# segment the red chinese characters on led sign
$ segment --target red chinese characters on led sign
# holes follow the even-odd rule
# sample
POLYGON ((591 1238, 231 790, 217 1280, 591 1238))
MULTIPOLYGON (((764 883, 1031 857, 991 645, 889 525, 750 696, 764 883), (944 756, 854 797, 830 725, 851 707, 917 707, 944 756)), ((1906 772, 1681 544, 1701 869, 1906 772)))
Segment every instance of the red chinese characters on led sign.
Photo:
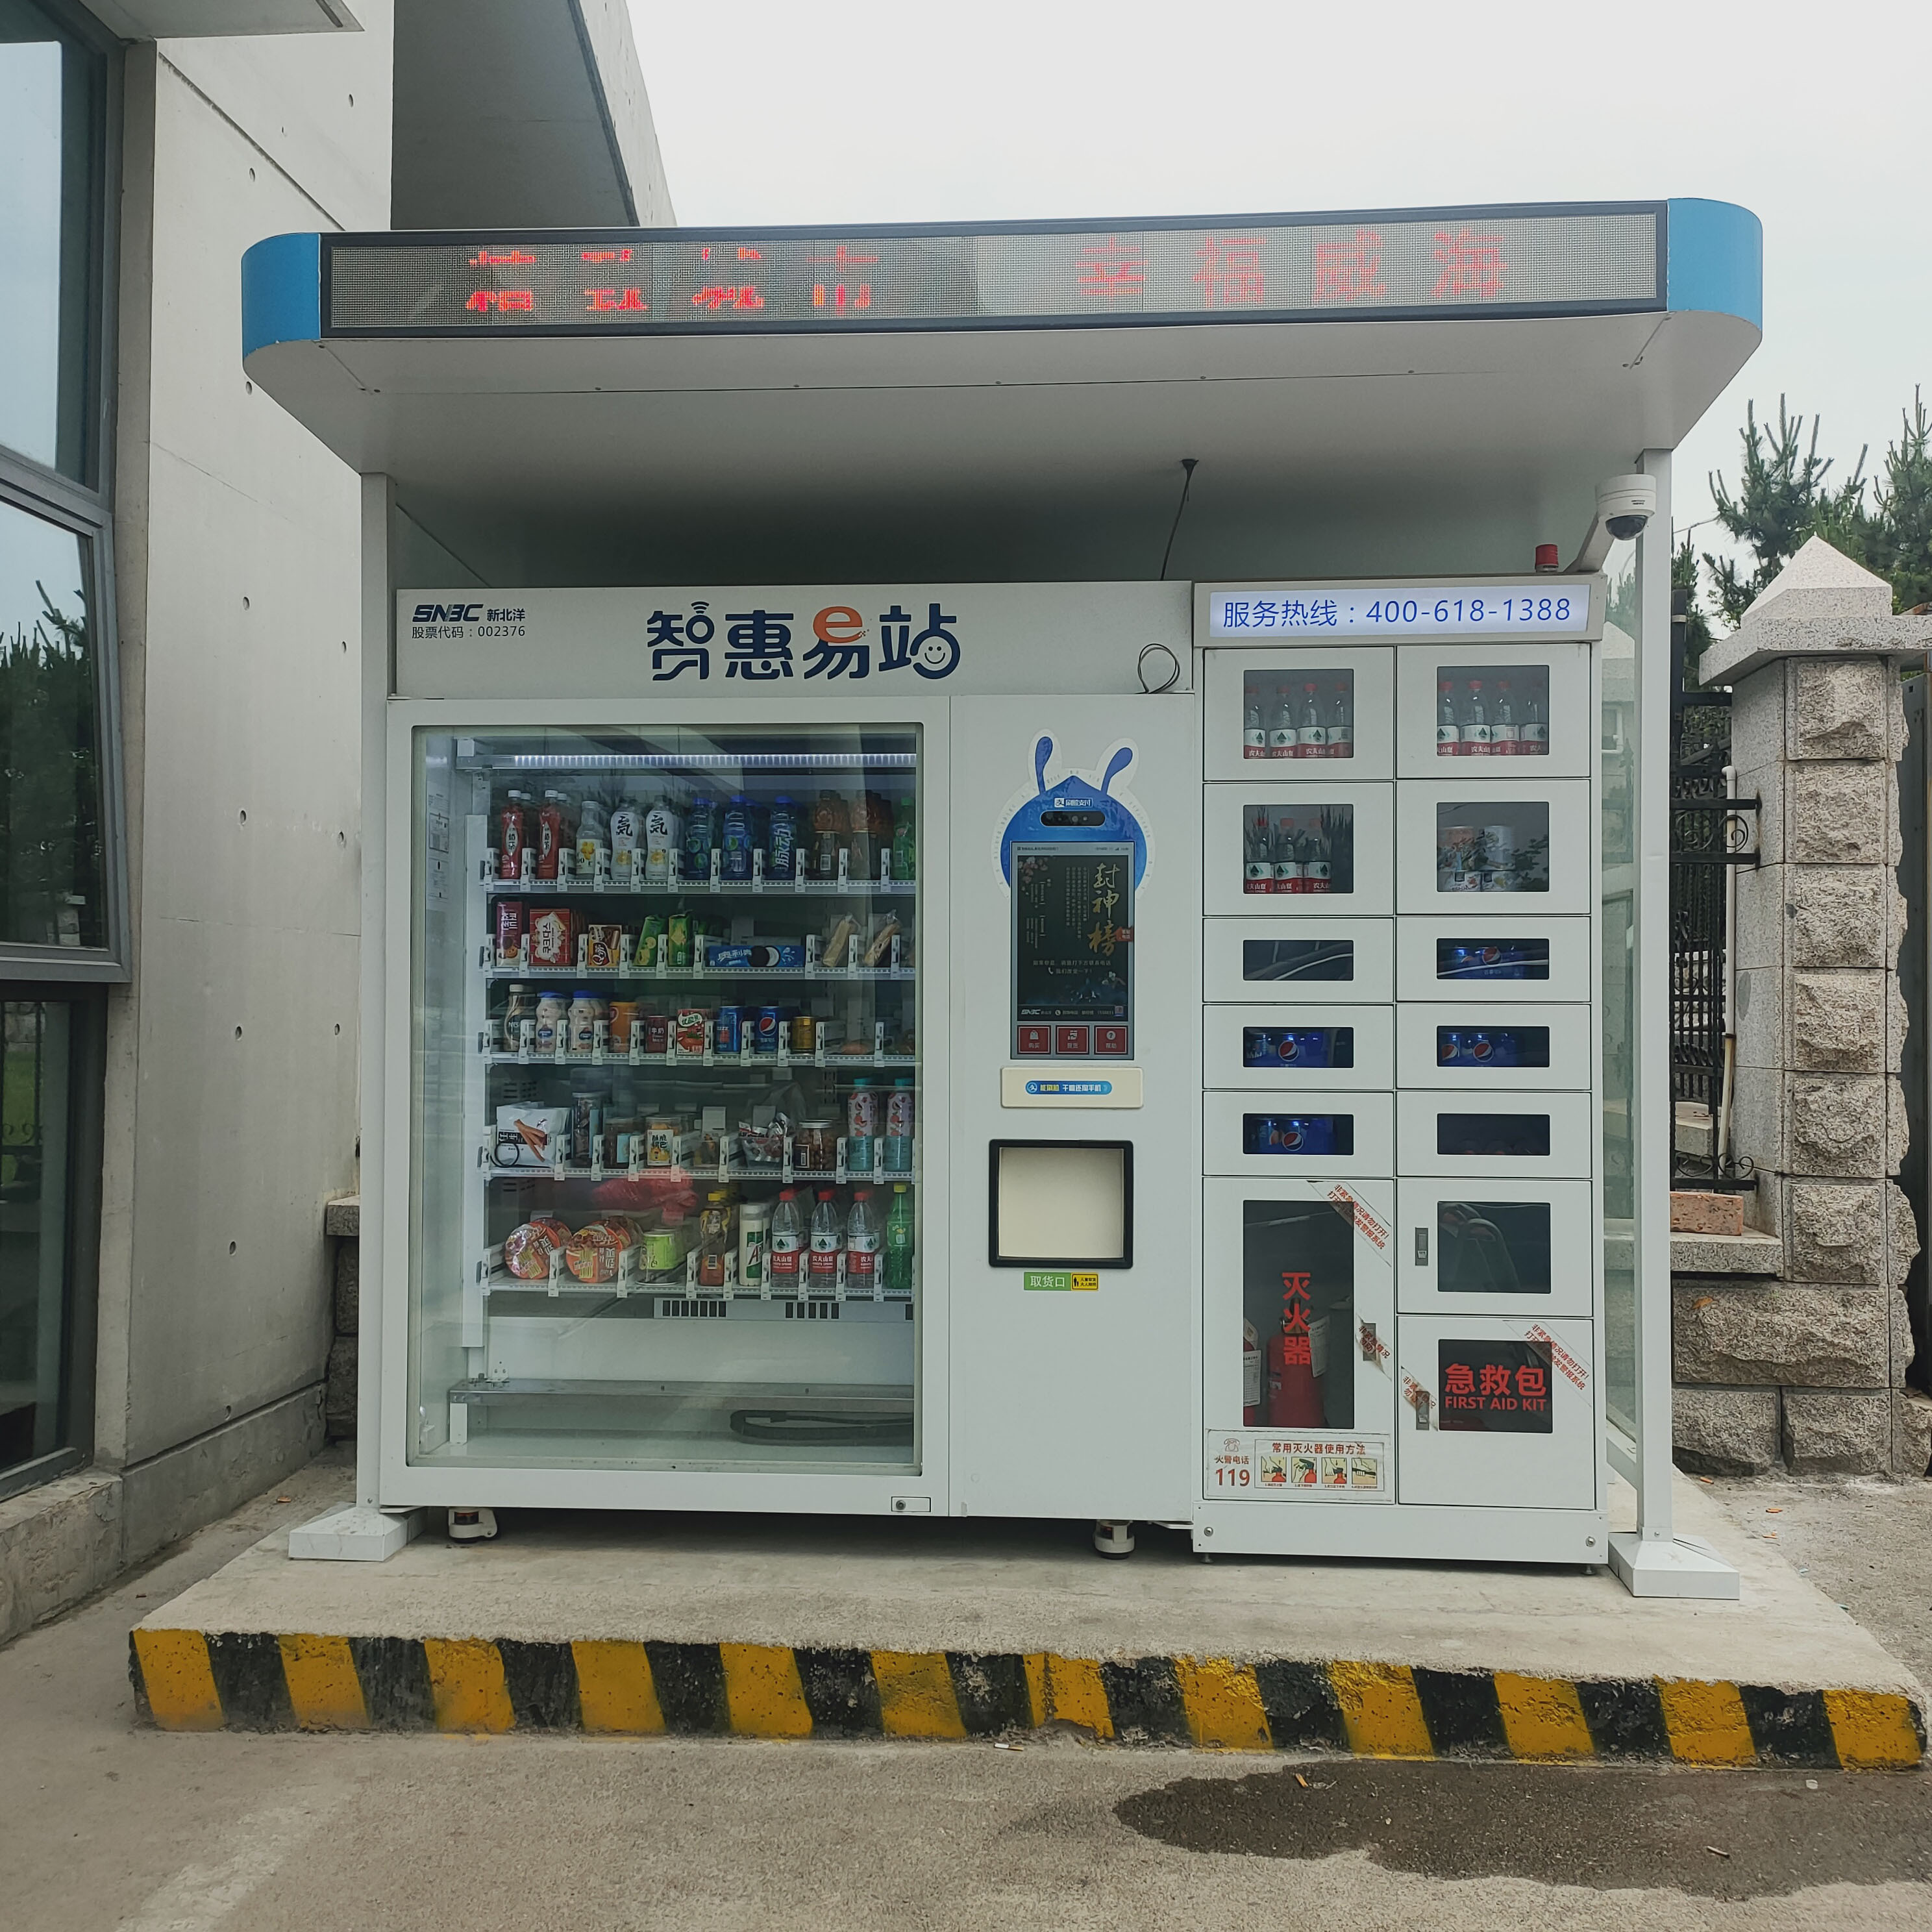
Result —
POLYGON ((466 310, 486 312, 493 309, 500 313, 534 313, 535 294, 533 290, 477 290, 469 298, 464 305, 466 310))
POLYGON ((1352 240, 1318 240, 1315 243, 1312 300, 1316 306, 1379 301, 1385 298, 1386 290, 1381 272, 1383 242, 1380 234, 1372 229, 1358 228, 1352 240))
POLYGON ((1126 299, 1138 305, 1144 292, 1148 264, 1143 250, 1124 245, 1118 237, 1109 236, 1104 241, 1081 247, 1076 263, 1078 286, 1082 296, 1114 303, 1126 299))
POLYGON ((650 305, 639 288, 585 290, 586 310, 591 312, 640 312, 648 310, 650 305))
POLYGON ((1257 238, 1210 236, 1200 252, 1201 266, 1192 279, 1203 290, 1202 305, 1207 309, 1257 308, 1266 306, 1265 276, 1261 259, 1262 244, 1257 238))
POLYGON ((1483 302, 1495 301, 1501 296, 1509 266, 1503 258, 1502 237, 1463 225, 1454 234, 1438 230, 1435 234, 1435 258, 1442 266, 1431 293, 1431 300, 1470 298, 1483 302))
POLYGON ((1549 1350, 1539 1344, 1525 1342, 1443 1340, 1438 1344, 1440 1384, 1440 1428, 1444 1431, 1551 1433, 1553 1427, 1549 1350))

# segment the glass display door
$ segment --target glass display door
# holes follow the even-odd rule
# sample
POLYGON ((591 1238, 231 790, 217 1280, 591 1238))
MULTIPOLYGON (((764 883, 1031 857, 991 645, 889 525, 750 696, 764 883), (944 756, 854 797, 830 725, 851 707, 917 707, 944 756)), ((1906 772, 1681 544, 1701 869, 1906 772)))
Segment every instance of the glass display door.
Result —
POLYGON ((416 734, 411 1377, 418 1408, 412 1460, 520 1466, 861 1469, 914 1467, 919 1264, 919 754, 916 730, 803 728, 416 734))
POLYGON ((1310 1179, 1259 1183, 1226 1180, 1207 1183, 1204 1293, 1204 1495, 1211 1498, 1390 1500, 1395 1491, 1390 1439, 1394 1411, 1394 1337, 1390 1258, 1394 1203, 1389 1184, 1310 1179))

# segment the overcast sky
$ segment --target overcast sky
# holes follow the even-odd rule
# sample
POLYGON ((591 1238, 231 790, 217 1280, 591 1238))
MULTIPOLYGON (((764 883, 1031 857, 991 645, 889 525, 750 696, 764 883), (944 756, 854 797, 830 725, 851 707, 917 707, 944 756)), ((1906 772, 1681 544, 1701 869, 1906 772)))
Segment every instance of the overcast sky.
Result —
POLYGON ((1774 416, 1779 392, 1824 419, 1821 446, 1848 466, 1868 440, 1875 464, 1917 382, 1932 388, 1932 206, 1925 106, 1932 11, 1922 1, 1623 0, 1616 6, 1469 0, 1460 5, 1264 0, 985 1, 940 8, 910 0, 739 0, 708 8, 629 0, 677 214, 681 224, 939 220, 1266 212, 1468 202, 1712 196, 1751 208, 1766 226, 1766 340, 1679 452, 1676 520, 1708 516, 1705 472, 1719 466, 1734 482, 1745 399, 1774 416))

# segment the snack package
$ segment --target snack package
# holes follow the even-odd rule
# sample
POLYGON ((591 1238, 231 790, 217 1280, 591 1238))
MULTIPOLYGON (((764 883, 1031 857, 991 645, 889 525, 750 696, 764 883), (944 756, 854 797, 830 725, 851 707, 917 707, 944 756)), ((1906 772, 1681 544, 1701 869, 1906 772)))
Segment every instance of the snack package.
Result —
POLYGON ((874 968, 886 963, 892 942, 900 932, 899 921, 895 914, 887 914, 882 916, 863 953, 862 963, 868 968, 874 968))
POLYGON ((616 924, 592 923, 587 926, 587 967, 592 970, 615 970, 622 962, 624 938, 622 928, 616 924))
POLYGON ((856 922, 849 915, 841 915, 833 921, 820 952, 820 963, 828 970, 842 970, 848 965, 849 951, 859 932, 856 922))
POLYGON ((568 1158, 572 1124, 571 1108, 520 1104, 501 1105, 496 1108, 494 1163, 502 1168, 550 1168, 560 1159, 568 1158))
POLYGON ((545 908, 534 914, 529 923, 530 958, 532 968, 572 968, 576 965, 575 917, 569 908, 545 908))
POLYGON ((571 1238, 567 1226, 552 1216, 538 1216, 514 1229, 505 1239, 502 1250, 504 1268, 513 1276, 521 1280, 548 1280, 551 1256, 565 1248, 571 1238))
POLYGON ((620 1270, 620 1256, 634 1244, 630 1228, 621 1221, 587 1223, 570 1238, 565 1250, 566 1262, 573 1276, 579 1281, 595 1286, 615 1280, 620 1270))

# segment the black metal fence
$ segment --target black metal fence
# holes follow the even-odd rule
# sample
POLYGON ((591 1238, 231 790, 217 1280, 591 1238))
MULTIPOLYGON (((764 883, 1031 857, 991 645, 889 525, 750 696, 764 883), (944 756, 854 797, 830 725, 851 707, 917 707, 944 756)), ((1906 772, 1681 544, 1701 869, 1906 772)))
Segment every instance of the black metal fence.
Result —
POLYGON ((1671 1120, 1666 1124, 1673 1150, 1673 1184, 1734 1188, 1752 1184, 1729 1166, 1714 1139, 1724 1082, 1728 882, 1732 866, 1752 861, 1744 848, 1755 845, 1747 819, 1756 802, 1728 799, 1725 772, 1730 755, 1730 693, 1696 688, 1687 668, 1688 596, 1678 590, 1672 598, 1670 795, 1671 816, 1670 920, 1671 1120), (1712 1117, 1709 1153, 1680 1143, 1676 1109, 1681 1102, 1697 1102, 1712 1117))

